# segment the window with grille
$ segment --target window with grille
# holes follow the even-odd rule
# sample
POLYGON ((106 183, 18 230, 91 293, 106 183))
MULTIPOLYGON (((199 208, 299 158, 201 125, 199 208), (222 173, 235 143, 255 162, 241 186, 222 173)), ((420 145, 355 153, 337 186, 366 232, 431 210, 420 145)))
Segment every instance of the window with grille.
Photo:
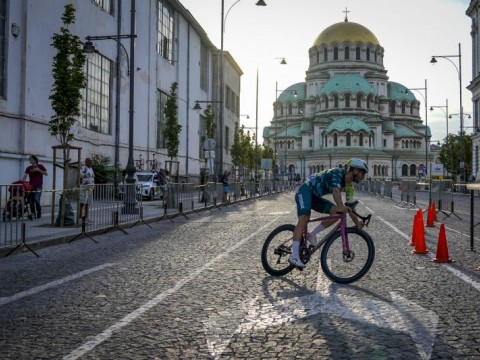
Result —
POLYGON ((93 3, 106 12, 110 14, 113 14, 113 0, 92 0, 93 3))
POLYGON ((107 134, 111 133, 110 113, 111 93, 111 79, 112 61, 98 53, 93 53, 91 58, 85 62, 84 70, 86 75, 87 82, 86 87, 82 91, 82 105, 80 122, 82 126, 96 132, 107 134))
POLYGON ((6 70, 5 68, 6 64, 6 4, 7 0, 0 0, 0 97, 5 97, 6 70))
POLYGON ((173 63, 173 58, 174 30, 174 11, 171 5, 165 0, 159 0, 158 5, 158 29, 157 48, 157 52, 165 59, 171 63, 173 63))
POLYGON ((156 148, 165 148, 165 144, 166 140, 165 138, 166 118, 164 111, 166 103, 168 99, 168 94, 157 89, 157 118, 156 141, 156 148))

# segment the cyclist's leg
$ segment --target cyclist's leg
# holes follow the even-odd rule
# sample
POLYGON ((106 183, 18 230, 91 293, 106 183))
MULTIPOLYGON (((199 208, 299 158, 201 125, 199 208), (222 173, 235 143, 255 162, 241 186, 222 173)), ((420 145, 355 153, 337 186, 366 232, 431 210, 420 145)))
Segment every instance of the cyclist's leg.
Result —
POLYGON ((298 219, 297 224, 293 233, 292 253, 289 258, 289 262, 293 265, 302 268, 305 266, 300 259, 299 254, 300 241, 302 238, 304 230, 305 230, 309 220, 311 212, 312 196, 311 189, 307 184, 303 184, 297 191, 295 195, 295 199, 297 207, 297 213, 298 219))

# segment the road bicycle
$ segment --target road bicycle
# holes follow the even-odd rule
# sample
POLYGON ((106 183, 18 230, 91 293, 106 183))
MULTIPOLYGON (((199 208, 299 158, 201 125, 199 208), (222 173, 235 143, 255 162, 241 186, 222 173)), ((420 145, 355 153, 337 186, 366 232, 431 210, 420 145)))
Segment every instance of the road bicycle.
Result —
MULTIPOLYGON (((336 220, 334 227, 325 237, 317 242, 316 248, 308 240, 308 225, 304 232, 300 244, 300 258, 304 264, 308 263, 312 255, 323 246, 320 257, 321 267, 325 275, 334 282, 344 284, 355 282, 364 276, 369 270, 374 260, 375 251, 374 242, 367 232, 356 227, 347 227, 347 220, 346 213, 340 213, 332 215, 323 216, 308 220, 310 223, 319 222, 325 220, 336 220)), ((288 262, 288 258, 292 251, 293 233, 296 225, 290 224, 284 224, 273 230, 266 239, 261 252, 261 259, 263 267, 272 276, 284 276, 296 268, 288 262)), ((364 226, 368 226, 372 215, 360 216, 354 209, 357 202, 350 207, 352 212, 363 222, 364 226)))

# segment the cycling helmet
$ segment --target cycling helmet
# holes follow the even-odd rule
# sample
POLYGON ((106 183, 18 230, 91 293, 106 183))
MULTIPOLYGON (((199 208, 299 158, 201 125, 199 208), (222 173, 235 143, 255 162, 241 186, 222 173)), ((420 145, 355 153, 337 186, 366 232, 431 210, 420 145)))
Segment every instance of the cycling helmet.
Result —
POLYGON ((365 171, 365 173, 368 173, 368 166, 366 162, 364 160, 356 158, 353 158, 347 161, 347 166, 348 164, 349 168, 356 168, 365 171))

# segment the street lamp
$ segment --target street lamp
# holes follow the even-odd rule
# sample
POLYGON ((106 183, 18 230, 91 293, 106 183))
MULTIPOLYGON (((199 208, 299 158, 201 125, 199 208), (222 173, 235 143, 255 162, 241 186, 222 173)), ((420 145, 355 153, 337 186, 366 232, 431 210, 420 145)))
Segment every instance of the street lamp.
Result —
MULTIPOLYGON (((224 88, 225 84, 224 71, 224 37, 226 17, 227 17, 230 11, 240 0, 238 0, 231 5, 227 11, 225 16, 224 6, 225 0, 221 0, 221 38, 220 61, 220 101, 221 105, 220 107, 219 122, 220 126, 219 137, 220 148, 219 157, 219 170, 220 174, 223 174, 223 147, 224 107, 224 88)), ((267 4, 262 0, 258 0, 255 6, 266 6, 267 4)))
MULTIPOLYGON (((449 117, 448 112, 448 99, 446 99, 446 105, 444 106, 432 106, 430 107, 430 111, 432 111, 436 108, 440 109, 445 114, 446 118, 446 148, 448 149, 449 142, 448 137, 449 132, 448 129, 448 121, 449 117)), ((451 154, 451 152, 449 149, 449 153, 451 154)), ((448 173, 447 174, 448 176, 448 173)))
POLYGON ((424 101, 425 111, 425 158, 426 176, 429 175, 429 203, 428 205, 430 206, 432 200, 431 187, 431 174, 429 170, 428 169, 428 113, 427 108, 428 110, 427 103, 427 79, 425 79, 425 84, 424 88, 407 88, 406 91, 407 92, 412 90, 417 92, 417 93, 421 95, 424 101), (420 92, 424 90, 424 93, 420 92))
POLYGON ((122 47, 125 52, 129 69, 128 71, 130 84, 129 103, 129 132, 128 159, 126 169, 127 178, 126 179, 127 186, 124 207, 121 211, 126 214, 135 214, 139 211, 136 207, 134 183, 135 185, 135 180, 134 175, 136 171, 133 156, 134 122, 134 79, 135 57, 135 39, 137 36, 135 33, 136 28, 135 19, 135 0, 131 0, 131 19, 130 23, 131 27, 130 34, 120 35, 92 36, 87 36, 84 51, 88 53, 92 53, 96 50, 92 40, 114 40, 122 47), (126 49, 119 40, 127 38, 130 39, 130 60, 126 49))
MULTIPOLYGON (((430 63, 435 64, 437 62, 436 58, 442 58, 447 60, 454 66, 457 71, 458 76, 459 80, 459 90, 460 112, 460 141, 463 151, 460 152, 463 157, 463 162, 466 157, 465 151, 465 147, 463 143, 463 130, 464 126, 462 96, 462 78, 461 55, 461 42, 458 45, 458 55, 432 55, 430 63), (450 58, 458 58, 459 67, 456 65, 450 58)), ((464 167, 462 167, 461 170, 463 177, 464 182, 465 180, 465 176, 464 167)))

